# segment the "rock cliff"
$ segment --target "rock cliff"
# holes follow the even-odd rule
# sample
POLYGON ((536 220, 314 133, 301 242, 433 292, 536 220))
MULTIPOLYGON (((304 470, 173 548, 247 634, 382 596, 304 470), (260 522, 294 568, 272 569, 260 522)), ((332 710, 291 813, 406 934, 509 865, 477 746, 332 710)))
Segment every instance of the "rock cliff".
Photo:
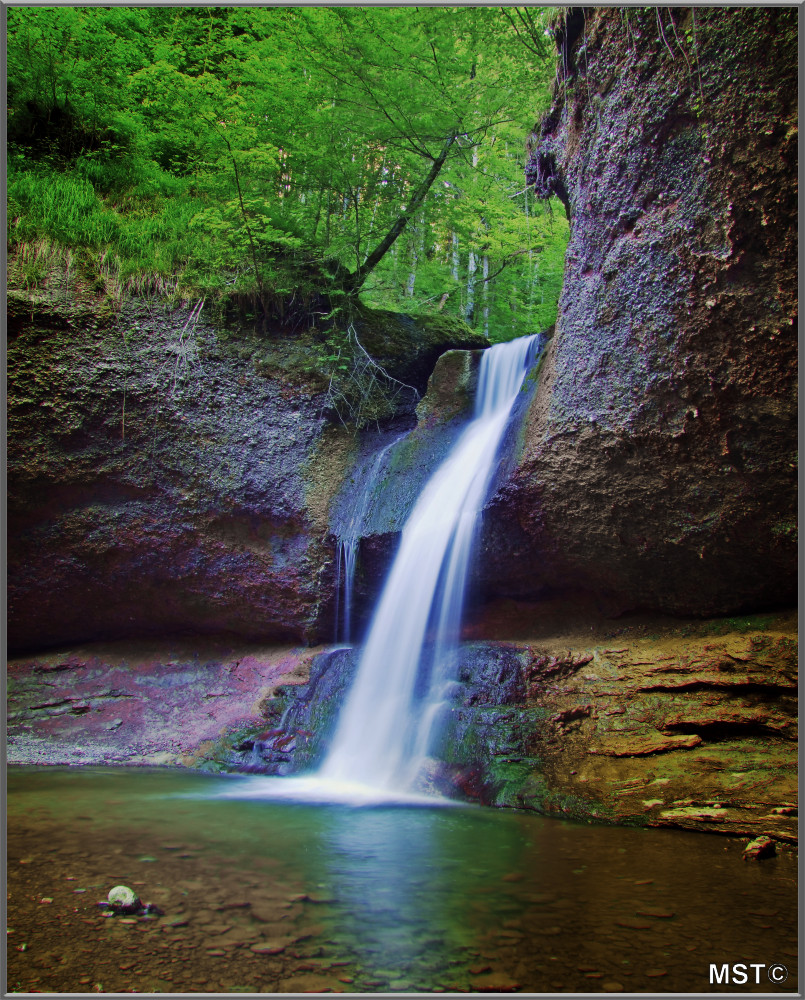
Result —
MULTIPOLYGON (((8 374, 9 645, 17 649, 44 649, 58 644, 176 632, 229 632, 254 639, 311 642, 332 636, 333 546, 327 510, 347 471, 356 440, 326 409, 325 394, 309 363, 316 343, 268 341, 215 323, 199 308, 132 299, 116 314, 90 294, 54 290, 10 292, 8 374)), ((450 346, 479 347, 486 341, 459 323, 418 321, 365 309, 358 327, 389 373, 423 392, 436 357, 450 346)), ((413 423, 414 393, 397 419, 413 423)))
POLYGON ((515 596, 583 589, 593 592, 612 611, 641 608, 702 615, 793 604, 796 594, 797 398, 797 11, 788 8, 624 9, 571 9, 559 35, 559 67, 554 105, 532 135, 527 177, 540 195, 560 194, 566 203, 572 226, 557 326, 530 412, 518 469, 489 505, 483 557, 487 592, 515 596))

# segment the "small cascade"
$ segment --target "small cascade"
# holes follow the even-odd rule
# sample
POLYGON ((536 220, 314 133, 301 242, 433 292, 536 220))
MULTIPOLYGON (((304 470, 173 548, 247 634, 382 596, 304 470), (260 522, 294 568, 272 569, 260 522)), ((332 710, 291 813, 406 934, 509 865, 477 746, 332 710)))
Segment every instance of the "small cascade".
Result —
POLYGON ((348 521, 338 532, 336 551, 336 598, 335 621, 335 642, 350 644, 353 640, 353 593, 358 550, 375 494, 376 487, 390 451, 406 435, 402 434, 381 449, 374 455, 358 491, 359 500, 350 513, 348 521))
POLYGON ((354 586, 354 580, 360 534, 347 537, 339 537, 337 541, 336 560, 336 583, 335 642, 351 643, 352 623, 352 601, 354 586))

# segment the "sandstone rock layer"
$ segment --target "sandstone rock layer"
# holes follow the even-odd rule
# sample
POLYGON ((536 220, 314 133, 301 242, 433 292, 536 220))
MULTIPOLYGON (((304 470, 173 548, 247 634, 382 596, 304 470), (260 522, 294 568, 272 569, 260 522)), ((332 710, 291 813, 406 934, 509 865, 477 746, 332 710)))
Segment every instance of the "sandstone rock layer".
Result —
MULTIPOLYGON (((469 626, 459 665, 459 688, 447 736, 423 781, 433 791, 490 805, 513 806, 576 819, 710 831, 748 837, 763 835, 787 845, 797 843, 797 625, 792 615, 769 615, 696 622, 654 618, 628 619, 617 626, 588 614, 584 628, 553 613, 538 617, 520 604, 469 626)), ((357 658, 348 649, 273 647, 226 640, 177 639, 90 645, 18 658, 9 663, 8 759, 11 763, 173 765, 252 772, 289 773, 315 765, 322 755, 357 658)))

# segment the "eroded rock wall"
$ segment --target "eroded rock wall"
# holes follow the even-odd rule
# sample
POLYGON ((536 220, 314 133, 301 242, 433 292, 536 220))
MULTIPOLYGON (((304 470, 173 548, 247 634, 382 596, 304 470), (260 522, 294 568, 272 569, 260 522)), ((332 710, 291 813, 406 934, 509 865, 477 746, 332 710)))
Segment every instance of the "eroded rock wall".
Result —
MULTIPOLYGON (((8 372, 8 516, 9 643, 12 649, 42 650, 58 644, 179 632, 231 633, 257 640, 309 642, 332 638, 334 557, 329 508, 355 457, 358 439, 327 406, 321 378, 310 371, 316 343, 260 337, 213 323, 200 304, 171 308, 161 300, 131 299, 116 313, 85 288, 67 287, 65 280, 36 292, 10 292, 8 372)), ((434 359, 451 345, 478 346, 486 342, 458 321, 417 324, 409 318, 365 310, 359 325, 361 334, 379 354, 389 374, 423 391, 434 359), (416 341, 415 349, 405 351, 406 338, 416 341)), ((413 423, 414 390, 399 403, 409 408, 396 419, 413 423)))
POLYGON ((583 8, 570 13, 560 55, 556 101, 532 136, 528 178, 542 196, 557 193, 566 199, 572 227, 558 321, 530 413, 518 471, 489 505, 483 557, 488 592, 516 596, 583 589, 596 593, 613 612, 642 606, 677 613, 709 614, 794 603, 796 595, 797 395, 797 11, 793 8, 660 9, 583 8))
POLYGON ((117 317, 103 319, 90 310, 20 298, 12 301, 9 354, 9 641, 12 647, 41 649, 62 642, 187 630, 229 630, 247 635, 303 639, 313 634, 322 598, 320 577, 328 562, 321 525, 316 525, 306 503, 305 467, 323 428, 313 395, 259 374, 248 360, 219 342, 213 329, 188 307, 171 311, 132 301, 117 317))

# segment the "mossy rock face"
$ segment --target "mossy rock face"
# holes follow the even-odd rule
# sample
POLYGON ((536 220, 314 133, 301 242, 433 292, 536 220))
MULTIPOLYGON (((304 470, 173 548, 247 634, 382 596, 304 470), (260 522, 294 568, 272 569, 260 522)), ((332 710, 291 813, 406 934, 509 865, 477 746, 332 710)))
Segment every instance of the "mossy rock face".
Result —
POLYGON ((413 316, 361 307, 354 324, 360 342, 372 357, 394 378, 414 387, 421 395, 425 392, 429 378, 440 355, 451 349, 480 350, 489 346, 489 341, 457 318, 443 315, 431 316, 413 316))
POLYGON ((357 666, 359 652, 350 648, 338 648, 316 656, 312 664, 308 683, 301 685, 287 685, 276 689, 271 704, 264 707, 264 720, 258 725, 253 724, 228 731, 206 752, 203 769, 217 771, 240 771, 282 775, 309 770, 320 763, 332 739, 339 711, 345 700, 357 666))
POLYGON ((417 418, 420 423, 444 422, 459 417, 469 418, 472 414, 477 383, 481 355, 480 351, 450 350, 441 355, 438 359, 428 382, 426 394, 416 408, 417 418))

